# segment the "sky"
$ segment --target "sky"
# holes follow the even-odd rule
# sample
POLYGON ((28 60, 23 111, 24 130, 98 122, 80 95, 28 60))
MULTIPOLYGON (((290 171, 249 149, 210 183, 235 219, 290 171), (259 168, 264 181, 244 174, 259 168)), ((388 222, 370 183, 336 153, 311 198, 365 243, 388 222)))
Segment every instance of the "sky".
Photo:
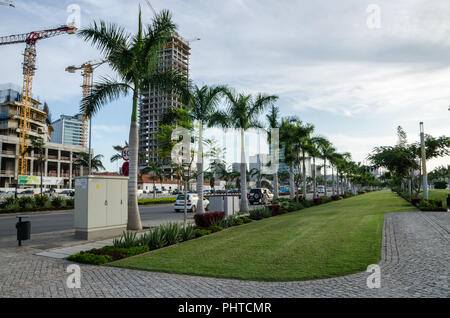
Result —
MULTIPOLYGON (((424 121, 426 132, 434 136, 450 135, 450 89, 450 2, 446 0, 382 0, 343 0, 339 1, 275 0, 150 0, 155 10, 167 9, 171 11, 180 34, 186 39, 202 39, 191 43, 190 77, 196 85, 227 85, 242 93, 255 94, 260 92, 279 96, 278 104, 282 116, 296 115, 303 121, 314 125, 316 134, 329 138, 340 152, 351 152, 354 161, 363 162, 375 146, 396 144, 396 126, 402 126, 407 133, 409 142, 419 141, 419 122, 424 121)), ((144 0, 39 0, 16 0, 15 8, 0 6, 0 36, 28 32, 64 24, 74 11, 67 10, 71 4, 79 5, 81 29, 87 27, 94 21, 103 20, 119 24, 131 32, 136 32, 138 7, 141 3, 144 21, 150 22, 152 14, 144 0)), ((62 114, 78 113, 81 96, 81 74, 69 74, 64 71, 65 67, 101 58, 98 50, 74 35, 64 35, 41 41, 37 45, 37 69, 33 87, 34 95, 49 105, 54 121, 62 114)), ((109 159, 113 153, 112 145, 123 144, 127 140, 131 113, 131 97, 124 97, 104 107, 93 120, 93 146, 95 153, 105 155, 104 164, 109 171, 117 171, 119 163, 110 164, 109 159)), ((0 47, 0 82, 21 85, 24 43, 0 47)), ((240 148, 233 142, 228 142, 226 152, 229 165, 239 158, 234 150, 240 148)), ((106 64, 96 70, 95 77, 114 74, 106 64)), ((206 133, 217 140, 224 140, 223 131, 216 129, 206 133)), ((428 168, 450 163, 449 157, 431 161, 428 168)), ((256 143, 249 139, 249 155, 257 153, 256 143)), ((267 152, 263 144, 259 150, 267 152)))

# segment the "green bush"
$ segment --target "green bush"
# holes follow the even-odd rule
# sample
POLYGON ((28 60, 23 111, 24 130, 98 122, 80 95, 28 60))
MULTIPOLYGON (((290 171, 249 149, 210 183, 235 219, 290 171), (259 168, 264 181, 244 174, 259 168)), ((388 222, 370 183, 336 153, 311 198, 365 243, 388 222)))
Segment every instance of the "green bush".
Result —
POLYGON ((58 208, 62 207, 63 205, 64 200, 60 197, 56 196, 52 198, 51 201, 53 207, 58 208))
POLYGON ((181 225, 177 223, 168 223, 166 224, 161 227, 166 239, 167 245, 172 245, 177 244, 180 240, 181 225))
POLYGON ((244 222, 243 218, 236 218, 235 221, 234 225, 240 225, 244 224, 244 222))
POLYGON ((213 225, 208 228, 208 229, 212 231, 212 233, 215 233, 223 230, 223 227, 219 226, 215 226, 213 225))
POLYGON ((20 208, 19 203, 17 200, 12 202, 6 203, 6 204, 4 208, 7 211, 15 211, 20 209, 21 207, 20 208))
POLYGON ((176 199, 177 198, 159 198, 155 199, 142 199, 138 200, 138 204, 143 205, 162 204, 166 204, 175 203, 176 199))
POLYGON ((34 198, 36 207, 39 208, 45 208, 46 203, 50 200, 49 199, 47 196, 43 195, 39 195, 34 198))
POLYGON ((73 255, 69 256, 68 259, 70 261, 86 264, 99 265, 105 264, 113 261, 112 257, 108 255, 97 255, 90 253, 84 252, 80 252, 80 253, 73 255))
POLYGON ((196 229, 195 232, 195 237, 201 237, 211 234, 212 232, 211 230, 201 229, 196 229))
POLYGON ((242 217, 239 219, 242 220, 243 224, 247 224, 252 222, 253 220, 246 216, 242 217))
POLYGON ((162 228, 163 227, 158 227, 153 229, 152 229, 149 234, 149 238, 148 245, 151 250, 154 250, 162 248, 166 246, 167 244, 165 233, 162 228))
POLYGON ((434 182, 434 188, 437 189, 447 189, 448 184, 447 183, 446 181, 438 181, 434 182))
POLYGON ((272 213, 271 210, 265 207, 261 207, 263 208, 259 208, 252 210, 249 211, 250 218, 256 220, 264 218, 268 218, 272 217, 272 213))
POLYGON ((20 208, 25 209, 31 209, 35 206, 35 202, 33 197, 20 197, 18 201, 20 208))
POLYGON ((70 198, 71 199, 67 199, 65 200, 67 208, 68 207, 74 207, 74 201, 75 203, 74 199, 70 198))
POLYGON ((113 241, 113 244, 115 248, 128 248, 135 247, 140 245, 140 239, 137 238, 137 234, 133 232, 124 232, 122 236, 118 239, 115 238, 113 241))
POLYGON ((180 233, 180 237, 181 241, 187 241, 192 239, 195 238, 195 227, 189 224, 181 228, 180 233))

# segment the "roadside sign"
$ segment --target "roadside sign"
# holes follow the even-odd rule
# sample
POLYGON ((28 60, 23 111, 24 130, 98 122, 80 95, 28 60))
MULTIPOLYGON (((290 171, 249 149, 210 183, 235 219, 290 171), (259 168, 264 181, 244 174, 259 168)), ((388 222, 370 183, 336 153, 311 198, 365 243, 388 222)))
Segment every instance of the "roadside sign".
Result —
MULTIPOLYGON (((19 175, 18 178, 18 184, 23 185, 40 185, 41 181, 41 180, 40 176, 29 176, 19 175)), ((43 185, 62 185, 64 184, 64 180, 63 178, 53 177, 43 177, 42 180, 43 185)))
POLYGON ((122 175, 128 177, 129 175, 129 163, 128 161, 124 163, 122 167, 122 175))
POLYGON ((128 151, 129 153, 129 148, 130 147, 126 146, 122 149, 122 156, 123 160, 128 161, 129 161, 129 156, 128 151))

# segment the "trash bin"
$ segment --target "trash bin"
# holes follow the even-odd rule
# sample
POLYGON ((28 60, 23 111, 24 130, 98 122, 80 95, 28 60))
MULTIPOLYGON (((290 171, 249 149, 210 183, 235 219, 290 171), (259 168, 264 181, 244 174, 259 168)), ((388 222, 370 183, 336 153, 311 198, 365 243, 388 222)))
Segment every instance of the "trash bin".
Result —
POLYGON ((21 242, 30 239, 31 227, 31 222, 29 221, 22 221, 22 218, 27 218, 27 216, 18 216, 19 221, 20 222, 16 223, 17 234, 17 238, 19 246, 21 246, 21 242))

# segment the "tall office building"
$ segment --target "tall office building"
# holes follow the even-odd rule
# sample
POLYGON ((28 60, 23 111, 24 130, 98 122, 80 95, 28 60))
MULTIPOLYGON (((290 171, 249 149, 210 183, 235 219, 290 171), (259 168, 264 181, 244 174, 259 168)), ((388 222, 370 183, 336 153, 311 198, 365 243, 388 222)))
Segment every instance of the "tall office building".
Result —
MULTIPOLYGON (((158 146, 156 137, 162 116, 167 109, 171 108, 179 108, 183 107, 177 94, 161 94, 160 92, 150 89, 151 90, 141 92, 140 100, 139 119, 139 152, 146 154, 151 161, 156 161, 160 159, 157 154, 158 146)), ((183 39, 176 33, 168 43, 160 55, 159 66, 160 70, 178 70, 187 77, 189 76, 189 65, 190 47, 188 42, 183 39)), ((145 162, 140 162, 140 166, 145 165, 145 162)))
POLYGON ((54 130, 51 135, 51 143, 57 143, 67 145, 80 146, 84 146, 82 138, 83 136, 83 120, 81 114, 78 114, 74 116, 61 115, 60 119, 59 119, 52 123, 52 126, 54 130))

